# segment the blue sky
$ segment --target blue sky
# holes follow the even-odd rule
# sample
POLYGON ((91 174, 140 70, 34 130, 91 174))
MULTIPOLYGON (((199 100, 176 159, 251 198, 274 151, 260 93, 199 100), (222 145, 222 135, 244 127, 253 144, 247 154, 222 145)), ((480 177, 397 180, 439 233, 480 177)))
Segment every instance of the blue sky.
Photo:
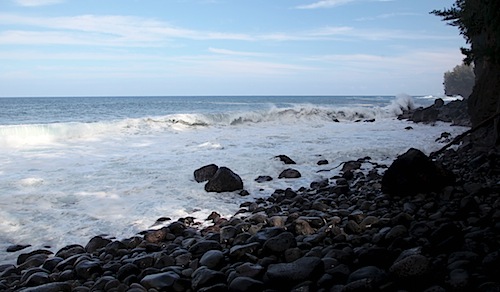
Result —
POLYGON ((451 6, 454 0, 98 0, 0 0, 0 96, 78 96, 123 95, 393 95, 401 93, 416 95, 443 95, 443 73, 461 62, 462 58, 459 48, 466 45, 456 28, 448 26, 428 11, 451 6))

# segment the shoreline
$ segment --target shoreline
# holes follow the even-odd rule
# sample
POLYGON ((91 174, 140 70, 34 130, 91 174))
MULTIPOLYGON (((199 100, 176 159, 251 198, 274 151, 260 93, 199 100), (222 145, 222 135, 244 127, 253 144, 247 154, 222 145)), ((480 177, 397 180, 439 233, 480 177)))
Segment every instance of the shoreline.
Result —
POLYGON ((96 236, 85 246, 69 245, 54 253, 43 249, 19 255, 17 265, 0 265, 0 289, 7 291, 88 291, 100 290, 121 291, 175 291, 392 291, 400 289, 411 291, 439 291, 458 290, 498 291, 500 284, 494 275, 498 275, 500 240, 499 235, 500 201, 497 197, 500 174, 497 163, 500 156, 496 150, 487 153, 475 152, 470 144, 455 150, 448 150, 437 160, 458 177, 454 183, 437 192, 419 193, 409 196, 391 196, 381 192, 382 175, 374 168, 366 174, 356 169, 344 170, 342 174, 329 180, 311 183, 309 188, 277 190, 269 197, 243 203, 240 210, 230 218, 221 218, 214 213, 210 218, 214 224, 202 229, 188 216, 157 230, 144 231, 140 236, 117 240, 96 236))

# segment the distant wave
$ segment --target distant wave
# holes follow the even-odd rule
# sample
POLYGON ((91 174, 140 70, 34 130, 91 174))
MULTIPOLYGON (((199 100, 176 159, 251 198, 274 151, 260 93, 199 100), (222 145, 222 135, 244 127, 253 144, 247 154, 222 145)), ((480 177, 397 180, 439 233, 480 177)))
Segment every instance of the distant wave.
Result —
POLYGON ((328 107, 305 104, 296 105, 292 107, 280 108, 273 106, 269 108, 255 111, 219 113, 203 114, 175 114, 157 117, 131 118, 112 121, 94 122, 85 123, 80 122, 42 124, 6 125, 0 127, 0 146, 13 146, 55 144, 60 142, 65 143, 74 140, 89 140, 107 138, 119 135, 145 135, 168 131, 172 132, 211 127, 231 127, 245 125, 251 125, 264 123, 280 125, 292 125, 298 122, 305 123, 350 122, 394 117, 406 110, 414 108, 413 98, 403 95, 394 99, 390 105, 383 107, 372 106, 328 107))

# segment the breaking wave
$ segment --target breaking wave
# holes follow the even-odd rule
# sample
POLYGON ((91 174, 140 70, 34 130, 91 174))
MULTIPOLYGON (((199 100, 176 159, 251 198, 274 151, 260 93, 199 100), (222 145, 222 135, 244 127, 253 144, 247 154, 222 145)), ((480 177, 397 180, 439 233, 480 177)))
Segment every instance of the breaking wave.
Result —
POLYGON ((303 104, 282 108, 274 106, 264 110, 237 112, 203 114, 199 113, 187 114, 175 114, 157 117, 129 118, 114 121, 53 123, 46 124, 0 125, 0 146, 17 146, 65 143, 75 140, 94 140, 111 139, 116 136, 127 135, 146 135, 161 132, 174 132, 211 127, 230 127, 246 125, 266 124, 292 125, 298 122, 314 124, 336 122, 354 122, 379 119, 392 118, 400 114, 404 111, 415 107, 413 100, 410 96, 401 95, 394 100, 390 105, 382 107, 361 105, 346 107, 326 107, 309 104, 303 104))

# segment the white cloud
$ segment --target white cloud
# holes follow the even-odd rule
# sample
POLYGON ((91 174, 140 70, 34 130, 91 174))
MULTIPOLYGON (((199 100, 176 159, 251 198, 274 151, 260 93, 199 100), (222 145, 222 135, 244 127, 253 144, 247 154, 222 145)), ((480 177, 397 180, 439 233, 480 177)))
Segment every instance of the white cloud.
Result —
POLYGON ((354 1, 356 0, 321 0, 314 3, 310 4, 296 6, 297 9, 312 9, 325 8, 329 8, 346 4, 354 1))
POLYGON ((356 21, 370 21, 380 19, 385 19, 404 16, 421 16, 421 14, 417 13, 412 13, 408 12, 406 13, 390 13, 382 14, 372 17, 364 17, 356 19, 356 21))
MULTIPOLYGON (((74 44, 82 44, 80 39, 88 39, 87 42, 92 42, 92 38, 95 38, 94 45, 130 44, 135 43, 134 45, 150 45, 149 43, 154 42, 167 41, 171 39, 220 40, 254 40, 251 36, 244 34, 204 31, 199 31, 172 26, 169 23, 153 19, 129 16, 111 15, 100 16, 94 15, 85 15, 66 17, 27 17, 11 14, 0 14, 0 24, 8 24, 30 26, 41 28, 50 29, 50 31, 24 31, 24 35, 31 35, 40 36, 44 34, 48 35, 47 44, 62 43, 67 43, 70 38, 76 39, 74 44), (57 41, 54 36, 58 34, 62 37, 57 41)), ((6 43, 5 36, 18 36, 23 34, 20 30, 15 33, 11 32, 7 34, 3 33, 3 42, 0 37, 0 42, 6 43)), ((38 38, 34 37, 33 43, 40 43, 37 41, 43 41, 43 37, 38 38)), ((16 38, 7 41, 13 42, 16 38)), ((27 38, 22 38, 23 42, 27 38)))
POLYGON ((268 54, 252 52, 237 51, 225 49, 215 48, 211 47, 207 50, 212 53, 224 55, 239 56, 246 56, 255 57, 264 56, 268 54))
POLYGON ((300 41, 333 40, 343 41, 364 40, 380 41, 385 40, 431 40, 458 39, 460 36, 443 36, 424 31, 413 31, 378 29, 360 29, 344 26, 330 26, 306 31, 284 32, 275 32, 256 34, 196 30, 173 26, 167 22, 154 19, 130 16, 110 15, 83 15, 67 17, 32 17, 0 13, 0 25, 4 24, 17 26, 16 30, 5 30, 0 33, 0 44, 43 45, 76 45, 103 46, 144 47, 153 47, 171 45, 171 41, 179 39, 196 40, 269 41, 300 41))
POLYGON ((51 5, 62 3, 66 0, 14 0, 14 2, 21 6, 30 7, 42 6, 51 5))
POLYGON ((461 62, 462 56, 459 50, 439 49, 440 50, 418 51, 409 51, 403 54, 386 56, 382 55, 362 54, 338 54, 314 56, 306 58, 307 61, 316 62, 324 64, 329 68, 337 68, 341 67, 343 70, 370 73, 374 73, 416 75, 425 72, 429 72, 441 74, 450 68, 461 62))

